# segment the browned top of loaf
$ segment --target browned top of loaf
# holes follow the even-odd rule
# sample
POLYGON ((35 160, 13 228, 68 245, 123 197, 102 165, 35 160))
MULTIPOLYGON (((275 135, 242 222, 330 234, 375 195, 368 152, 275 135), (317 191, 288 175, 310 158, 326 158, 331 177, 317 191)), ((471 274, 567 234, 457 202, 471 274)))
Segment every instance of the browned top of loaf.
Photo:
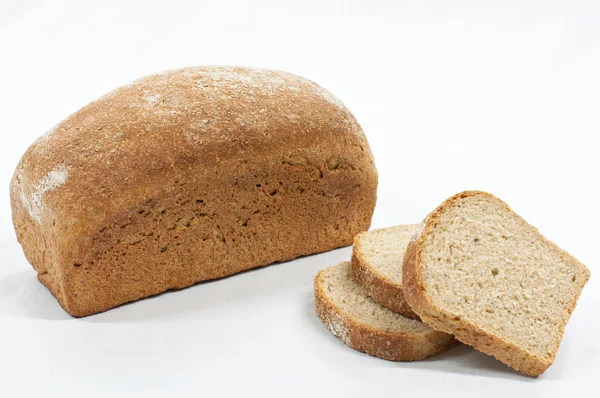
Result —
POLYGON ((230 162, 253 162, 258 159, 277 156, 292 163, 311 162, 311 154, 322 160, 324 154, 331 154, 327 161, 332 163, 345 162, 346 166, 376 173, 368 144, 358 123, 345 106, 334 96, 311 81, 285 72, 233 67, 194 67, 164 72, 142 78, 107 94, 68 117, 30 146, 16 169, 11 186, 11 197, 14 212, 25 212, 43 228, 46 223, 59 223, 73 235, 90 232, 99 227, 107 216, 127 210, 144 198, 149 198, 191 174, 217 173, 230 162))

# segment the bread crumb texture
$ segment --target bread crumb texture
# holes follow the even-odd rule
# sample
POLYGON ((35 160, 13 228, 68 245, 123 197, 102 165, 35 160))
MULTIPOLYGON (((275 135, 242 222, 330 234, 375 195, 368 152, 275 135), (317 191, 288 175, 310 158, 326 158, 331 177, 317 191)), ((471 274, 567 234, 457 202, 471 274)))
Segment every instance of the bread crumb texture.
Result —
POLYGON ((419 319, 418 315, 413 312, 405 299, 402 286, 402 264, 408 243, 419 225, 399 225, 391 227, 364 232, 355 237, 354 242, 352 261, 352 269, 354 278, 373 300, 386 307, 405 316, 415 319, 419 319))
POLYGON ((360 249, 361 254, 371 269, 383 278, 388 279, 391 283, 401 286, 402 280, 402 262, 409 241, 417 230, 418 225, 399 225, 391 227, 378 229, 362 233, 355 239, 355 243, 360 249))

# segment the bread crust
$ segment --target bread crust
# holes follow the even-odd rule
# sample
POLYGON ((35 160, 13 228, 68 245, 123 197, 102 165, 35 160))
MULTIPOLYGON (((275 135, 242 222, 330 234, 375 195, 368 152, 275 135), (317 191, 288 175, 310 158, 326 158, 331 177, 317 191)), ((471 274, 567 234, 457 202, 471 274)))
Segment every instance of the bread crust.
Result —
POLYGON ((43 282, 72 316, 84 316, 110 309, 123 303, 253 268, 351 244, 354 234, 368 229, 376 199, 377 173, 369 146, 358 122, 339 100, 308 79, 278 71, 229 67, 200 67, 168 71, 139 79, 96 100, 69 117, 29 147, 17 167, 11 183, 11 204, 15 231, 26 256, 43 282))
MULTIPOLYGON (((508 205, 493 195, 482 191, 464 191, 452 196, 446 200, 425 218, 416 234, 412 238, 408 246, 403 265, 403 286, 406 299, 414 312, 418 314, 424 322, 438 330, 455 335, 456 339, 482 352, 492 356, 518 371, 528 376, 535 377, 543 373, 553 362, 560 343, 559 338, 550 358, 538 358, 512 343, 484 330, 477 325, 461 317, 461 314, 454 314, 439 307, 432 302, 425 291, 422 275, 423 264, 421 260, 425 237, 434 230, 437 220, 445 209, 453 205, 458 199, 473 196, 483 195, 493 198, 503 204, 508 212, 513 212, 508 205)), ((566 317, 560 327, 560 336, 562 337, 567 321, 576 305, 581 289, 573 301, 566 317)), ((539 237, 547 242, 570 258, 573 257, 545 238, 538 231, 539 237)), ((589 270, 582 286, 589 280, 589 270)))
POLYGON ((315 305, 317 314, 327 329, 344 343, 357 350, 376 357, 393 361, 412 361, 421 360, 445 351, 459 344, 451 335, 433 330, 427 333, 394 333, 376 329, 368 325, 357 322, 341 310, 329 299, 324 291, 321 279, 323 270, 316 275, 314 283, 315 305))
POLYGON ((351 260, 352 274, 354 279, 365 291, 372 298, 381 305, 412 319, 420 320, 419 316, 413 312, 405 298, 402 286, 399 286, 384 276, 375 271, 364 257, 360 242, 360 236, 364 233, 361 233, 354 238, 352 258, 351 260))

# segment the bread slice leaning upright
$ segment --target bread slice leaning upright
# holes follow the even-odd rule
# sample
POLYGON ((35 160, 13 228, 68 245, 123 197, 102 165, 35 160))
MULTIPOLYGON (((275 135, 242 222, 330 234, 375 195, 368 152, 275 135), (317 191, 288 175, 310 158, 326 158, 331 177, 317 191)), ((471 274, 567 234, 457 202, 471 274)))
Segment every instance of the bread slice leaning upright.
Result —
POLYGON ((411 361, 423 359, 446 350, 459 343, 451 335, 437 331, 422 322, 402 316, 378 304, 369 297, 352 278, 350 263, 344 262, 338 265, 327 268, 318 273, 314 282, 315 301, 317 314, 329 331, 347 345, 359 351, 384 359, 398 361, 411 361))
POLYGON ((529 376, 536 376, 544 372, 553 362, 563 335, 564 329, 583 287, 589 278, 590 272, 584 265, 541 235, 538 230, 512 211, 507 204, 487 192, 467 191, 452 196, 427 216, 408 246, 403 265, 403 287, 407 301, 422 320, 438 330, 454 334, 457 339, 487 354, 492 355, 504 363, 529 376))
POLYGON ((382 305, 409 318, 419 319, 418 315, 414 313, 405 299, 402 287, 402 263, 408 243, 418 227, 417 223, 412 225, 401 225, 373 230, 361 233, 356 236, 353 243, 352 268, 353 277, 360 286, 366 291, 369 296, 382 305))

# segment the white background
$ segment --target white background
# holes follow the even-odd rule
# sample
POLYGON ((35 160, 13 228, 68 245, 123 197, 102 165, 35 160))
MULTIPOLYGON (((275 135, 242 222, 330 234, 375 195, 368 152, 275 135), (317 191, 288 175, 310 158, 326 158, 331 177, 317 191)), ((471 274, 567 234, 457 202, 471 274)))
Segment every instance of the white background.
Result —
POLYGON ((255 396, 426 396, 593 396, 599 373, 599 263, 600 79, 600 1, 445 1, 283 2, 124 2, 0 1, 0 181, 4 188, 0 201, 0 397, 35 396, 255 396), (349 247, 169 293, 83 319, 70 318, 38 280, 21 252, 13 231, 8 198, 9 181, 20 156, 37 136, 96 97, 139 76, 165 69, 204 64, 228 64, 283 69, 309 78, 338 95, 354 113, 368 136, 380 174, 379 198, 372 227, 418 222, 447 196, 465 189, 483 189, 498 195, 551 239, 586 263, 593 273, 568 326, 554 365, 536 380, 522 376, 493 359, 463 346, 419 363, 392 363, 361 354, 343 345, 323 327, 313 311, 312 280, 318 270, 349 258, 349 247))

